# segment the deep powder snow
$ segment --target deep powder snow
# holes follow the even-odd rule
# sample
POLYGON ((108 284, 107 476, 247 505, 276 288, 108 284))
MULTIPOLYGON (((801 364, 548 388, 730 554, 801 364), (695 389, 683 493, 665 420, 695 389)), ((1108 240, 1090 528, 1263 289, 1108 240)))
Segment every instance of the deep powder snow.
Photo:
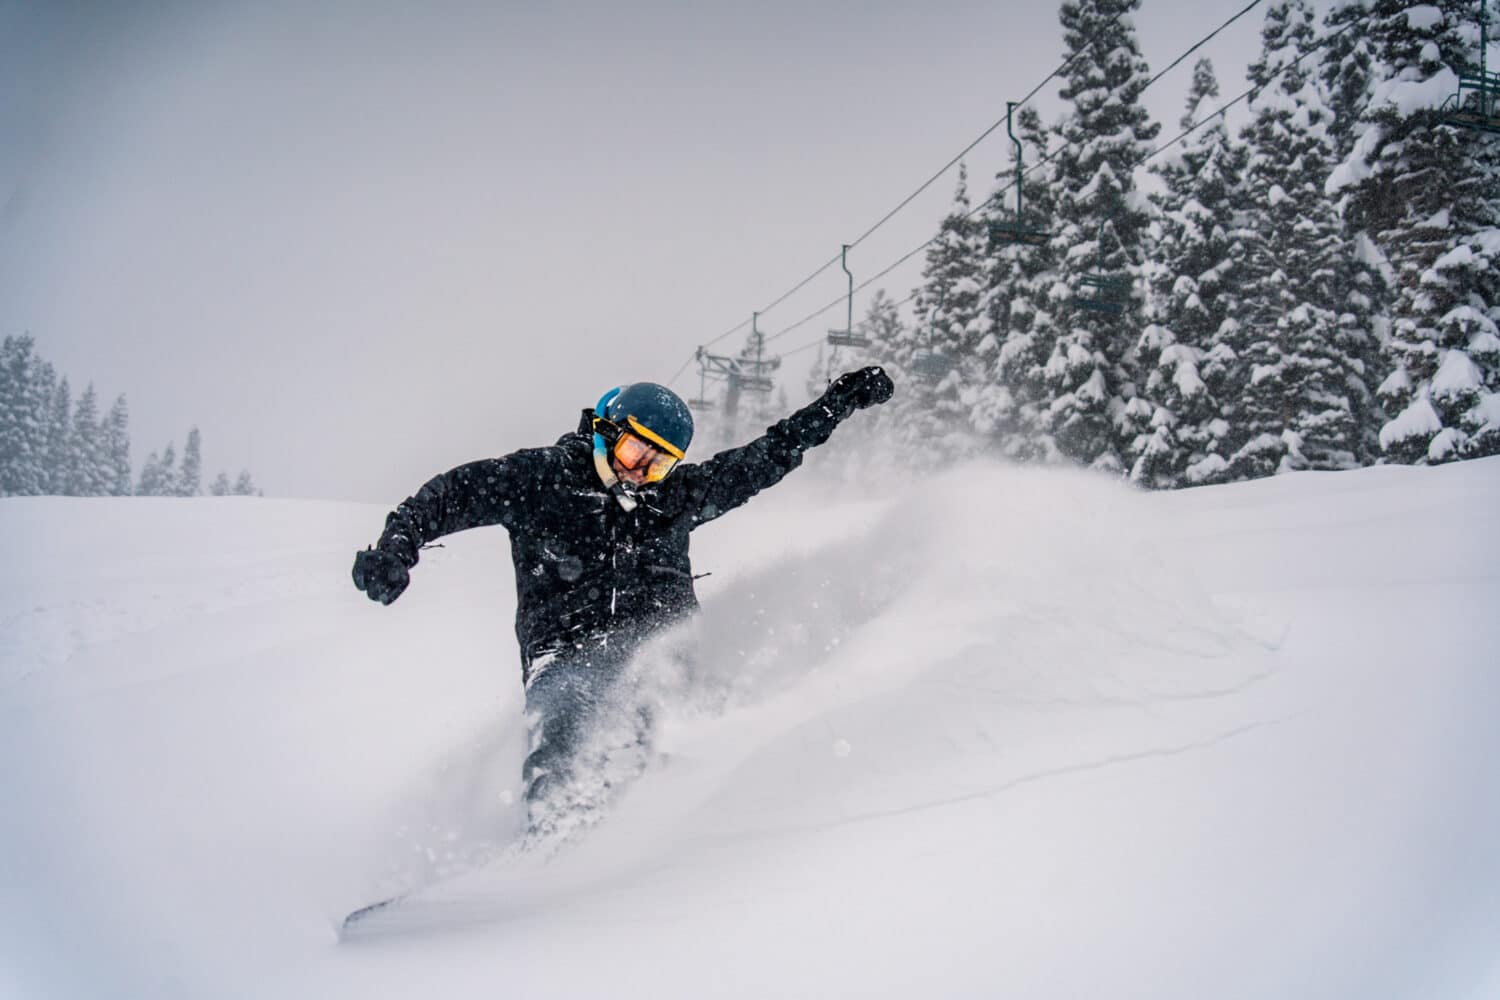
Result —
POLYGON ((506 541, 500 528, 457 535, 426 554, 405 597, 387 609, 370 604, 348 584, 349 558, 379 530, 380 507, 243 499, 0 499, 0 995, 29 997, 808 996, 1482 997, 1500 995, 1500 724, 1500 540, 1493 525, 1500 459, 1432 469, 1378 468, 1147 496, 1088 474, 969 465, 877 501, 802 474, 694 537, 705 613, 687 635, 702 668, 691 680, 648 661, 666 755, 580 844, 546 863, 504 863, 453 877, 501 848, 520 823, 515 781, 524 749, 506 541), (337 920, 383 893, 440 879, 379 933, 339 943, 337 920))

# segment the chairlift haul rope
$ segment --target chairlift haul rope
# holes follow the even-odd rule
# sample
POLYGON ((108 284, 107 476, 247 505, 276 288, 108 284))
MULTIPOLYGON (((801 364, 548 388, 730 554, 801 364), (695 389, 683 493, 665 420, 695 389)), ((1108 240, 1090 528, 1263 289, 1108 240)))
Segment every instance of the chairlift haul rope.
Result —
MULTIPOLYGON (((1011 118, 1015 108, 1027 103, 1049 82, 1064 71, 1082 54, 1098 43, 1101 36, 1123 16, 1123 11, 1101 30, 1098 36, 1068 58, 1020 101, 1007 103, 1007 116, 994 123, 938 172, 852 243, 844 245, 840 255, 830 259, 782 295, 752 316, 752 335, 760 348, 799 329, 843 302, 847 303, 851 318, 848 329, 852 334, 852 300, 854 293, 864 290, 930 246, 940 237, 942 229, 882 270, 849 291, 777 332, 768 335, 758 332, 757 317, 783 303, 836 263, 847 262, 847 251, 868 237, 956 164, 959 160, 1004 123, 1013 142, 1021 146, 1011 130, 1011 118)), ((1154 149, 1141 160, 1142 165, 1185 139, 1209 121, 1222 115, 1260 88, 1252 87, 1198 120, 1166 143, 1154 149)), ((1258 5, 1262 0, 1254 0, 1197 42, 1160 72, 1150 78, 1141 89, 1142 93, 1188 56, 1258 5)), ((1080 282, 1096 290, 1095 300, 1106 305, 1098 311, 1117 311, 1106 304, 1118 297, 1119 283, 1129 280, 1101 274, 1086 277, 1080 282)), ((1016 178, 1018 212, 1013 230, 1024 226, 1020 217, 1022 180, 1054 159, 1073 144, 1064 142, 1028 168, 1022 168, 1018 148, 1016 178)), ((1277 71, 1267 82, 1274 80, 1359 22, 1351 21, 1319 41, 1317 45, 1277 71)), ((667 384, 675 382, 692 363, 705 357, 704 349, 732 335, 747 326, 743 321, 706 343, 682 365, 667 384)), ((1484 74, 1482 78, 1490 88, 1488 110, 1493 115, 1500 90, 1500 74, 1484 74)), ((781 353, 775 360, 810 349, 829 340, 821 337, 781 353)), ((971 218, 991 205, 993 197, 982 200, 963 217, 971 218)), ((1027 243, 1021 239, 1004 239, 1006 228, 1003 224, 998 227, 1002 242, 1027 243)), ((899 307, 912 300, 914 293, 894 304, 899 307)), ((1084 308, 1092 308, 1089 304, 1079 301, 1084 308)))

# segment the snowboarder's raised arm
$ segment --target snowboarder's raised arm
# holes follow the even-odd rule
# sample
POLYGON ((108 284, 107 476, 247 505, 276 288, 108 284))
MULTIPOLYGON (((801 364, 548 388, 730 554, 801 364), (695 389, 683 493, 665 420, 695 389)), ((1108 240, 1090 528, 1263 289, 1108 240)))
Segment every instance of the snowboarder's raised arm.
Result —
POLYGON ((820 398, 771 426, 764 435, 741 447, 720 452, 704 463, 684 468, 686 486, 695 505, 694 524, 702 524, 748 501, 755 494, 775 484, 801 464, 803 452, 827 441, 836 426, 856 410, 888 401, 893 391, 893 383, 881 368, 873 366, 840 375, 820 398))
POLYGON ((375 547, 357 553, 353 573, 355 586, 383 605, 398 598, 409 582, 408 572, 418 561, 420 547, 438 538, 469 528, 511 523, 523 513, 525 499, 534 489, 547 460, 544 449, 528 449, 500 458, 472 461, 431 479, 387 516, 385 528, 375 547))

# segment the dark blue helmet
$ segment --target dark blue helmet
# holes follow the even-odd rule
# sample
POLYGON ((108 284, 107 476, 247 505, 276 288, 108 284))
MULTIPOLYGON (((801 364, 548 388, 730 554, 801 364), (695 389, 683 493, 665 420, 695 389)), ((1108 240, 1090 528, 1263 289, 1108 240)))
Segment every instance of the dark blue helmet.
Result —
POLYGON ((669 389, 656 383, 638 382, 623 386, 606 395, 599 405, 600 414, 623 429, 632 429, 681 458, 690 444, 694 429, 692 416, 685 402, 669 389))

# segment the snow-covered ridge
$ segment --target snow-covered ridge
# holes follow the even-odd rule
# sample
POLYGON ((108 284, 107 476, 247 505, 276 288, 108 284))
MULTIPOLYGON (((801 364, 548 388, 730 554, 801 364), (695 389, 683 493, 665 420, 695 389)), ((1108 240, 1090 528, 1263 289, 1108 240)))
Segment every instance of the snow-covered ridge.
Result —
POLYGON ((663 765, 646 775, 581 847, 538 870, 470 873, 434 890, 403 932, 337 945, 332 927, 343 913, 393 888, 449 874, 503 841, 518 821, 513 785, 523 749, 507 545, 500 529, 469 532, 425 553, 408 594, 388 609, 371 605, 348 584, 349 558, 379 531, 383 508, 287 500, 0 500, 0 859, 0 995, 43 996, 808 996, 1482 997, 1500 988, 1493 939, 1500 922, 1500 792, 1495 775, 1500 538, 1492 525, 1500 459, 1436 468, 1305 474, 1169 494, 1142 494, 1088 474, 970 465, 880 499, 848 494, 802 473, 694 537, 705 612, 693 631, 704 677, 661 687, 663 765))

